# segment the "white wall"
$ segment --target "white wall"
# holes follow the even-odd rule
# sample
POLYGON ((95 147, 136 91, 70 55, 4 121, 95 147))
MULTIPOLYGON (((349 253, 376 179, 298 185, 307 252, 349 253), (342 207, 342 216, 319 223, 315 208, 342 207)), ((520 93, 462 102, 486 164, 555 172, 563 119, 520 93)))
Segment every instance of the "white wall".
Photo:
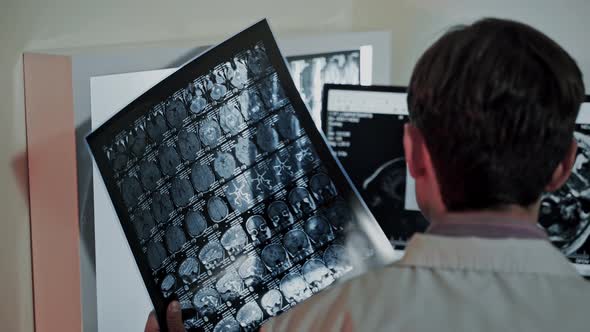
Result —
MULTIPOLYGON (((22 51, 29 50, 86 47, 183 39, 208 40, 228 35, 262 17, 269 17, 273 26, 279 35, 311 33, 322 31, 377 30, 385 29, 394 31, 394 53, 393 76, 396 83, 407 84, 414 61, 433 39, 450 26, 484 16, 497 16, 515 18, 534 25, 561 43, 578 61, 586 77, 586 84, 590 89, 590 50, 586 35, 590 28, 590 1, 584 0, 553 1, 547 0, 324 0, 255 0, 245 1, 182 0, 175 1, 125 0, 82 1, 78 0, 0 0, 0 151, 0 255, 1 282, 0 287, 0 325, 7 331, 33 331, 28 212, 25 197, 14 175, 13 159, 25 151, 25 141, 22 72, 22 51)), ((24 171, 22 164, 17 170, 24 171)))

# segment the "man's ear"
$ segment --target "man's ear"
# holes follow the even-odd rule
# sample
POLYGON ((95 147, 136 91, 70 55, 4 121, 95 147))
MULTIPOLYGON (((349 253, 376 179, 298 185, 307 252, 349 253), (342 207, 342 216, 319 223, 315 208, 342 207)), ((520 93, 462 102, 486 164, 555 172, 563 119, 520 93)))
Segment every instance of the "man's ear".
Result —
POLYGON ((577 149, 577 143, 575 139, 573 139, 567 152, 563 159, 559 163, 555 169, 553 173, 552 177, 550 181, 545 188, 545 192, 552 192, 560 188, 567 181, 570 176, 575 162, 577 149))
POLYGON ((416 179, 418 177, 423 176, 425 172, 423 150, 424 146, 424 141, 423 137, 421 133, 416 127, 409 123, 404 125, 404 136, 403 140, 405 157, 408 169, 412 177, 416 179))

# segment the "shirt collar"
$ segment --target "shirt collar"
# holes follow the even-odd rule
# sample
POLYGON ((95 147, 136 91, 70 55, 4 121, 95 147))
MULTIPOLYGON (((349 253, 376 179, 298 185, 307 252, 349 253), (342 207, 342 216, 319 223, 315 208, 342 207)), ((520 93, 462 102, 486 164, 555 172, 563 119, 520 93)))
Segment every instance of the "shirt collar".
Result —
POLYGON ((458 269, 478 271, 525 273, 530 273, 578 277, 579 275, 571 263, 548 241, 537 239, 517 239, 513 238, 495 239, 472 237, 456 237, 425 234, 416 234, 408 243, 405 253, 402 259, 396 265, 417 267, 447 269, 458 269))
POLYGON ((473 236, 483 238, 513 238, 540 239, 549 240, 545 231, 540 225, 528 221, 516 219, 505 219, 487 215, 457 215, 442 221, 432 223, 427 232, 431 234, 449 236, 473 236))

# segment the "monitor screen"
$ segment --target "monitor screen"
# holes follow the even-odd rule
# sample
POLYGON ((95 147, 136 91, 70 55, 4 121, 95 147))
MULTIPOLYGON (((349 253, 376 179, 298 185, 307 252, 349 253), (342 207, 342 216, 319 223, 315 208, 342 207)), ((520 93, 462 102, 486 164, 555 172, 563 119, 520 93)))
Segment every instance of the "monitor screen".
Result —
MULTIPOLYGON (((392 244, 397 249, 403 249, 406 242, 413 233, 425 230, 429 224, 418 211, 413 180, 408 174, 403 153, 403 126, 408 120, 408 114, 405 88, 392 87, 342 85, 326 85, 323 104, 323 129, 329 144, 392 244)), ((565 185, 556 192, 544 194, 541 201, 539 224, 545 229, 551 242, 574 263, 579 272, 584 275, 590 275, 590 97, 587 97, 580 110, 574 135, 578 145, 578 150, 572 174, 565 185)))
POLYGON ((324 132, 331 147, 390 241, 396 249, 402 249, 411 235, 425 230, 429 224, 420 213, 415 199, 413 182, 407 171, 402 141, 404 125, 408 120, 405 88, 374 86, 336 85, 326 85, 324 90, 323 125, 324 132))

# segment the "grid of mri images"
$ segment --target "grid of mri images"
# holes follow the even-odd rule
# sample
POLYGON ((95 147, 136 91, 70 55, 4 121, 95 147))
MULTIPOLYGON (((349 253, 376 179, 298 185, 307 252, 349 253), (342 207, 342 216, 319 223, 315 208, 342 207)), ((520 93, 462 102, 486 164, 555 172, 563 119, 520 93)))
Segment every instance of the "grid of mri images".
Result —
POLYGON ((164 298, 178 298, 182 305, 185 327, 190 331, 255 331, 265 320, 282 312, 325 288, 352 270, 351 260, 369 258, 374 254, 362 232, 354 232, 355 221, 349 206, 340 195, 334 182, 329 176, 298 119, 261 42, 220 63, 208 74, 199 77, 161 102, 147 108, 132 125, 122 129, 102 150, 112 172, 112 181, 116 184, 130 220, 120 220, 131 224, 155 282, 164 298), (355 241, 356 259, 344 247, 351 241, 355 241))

